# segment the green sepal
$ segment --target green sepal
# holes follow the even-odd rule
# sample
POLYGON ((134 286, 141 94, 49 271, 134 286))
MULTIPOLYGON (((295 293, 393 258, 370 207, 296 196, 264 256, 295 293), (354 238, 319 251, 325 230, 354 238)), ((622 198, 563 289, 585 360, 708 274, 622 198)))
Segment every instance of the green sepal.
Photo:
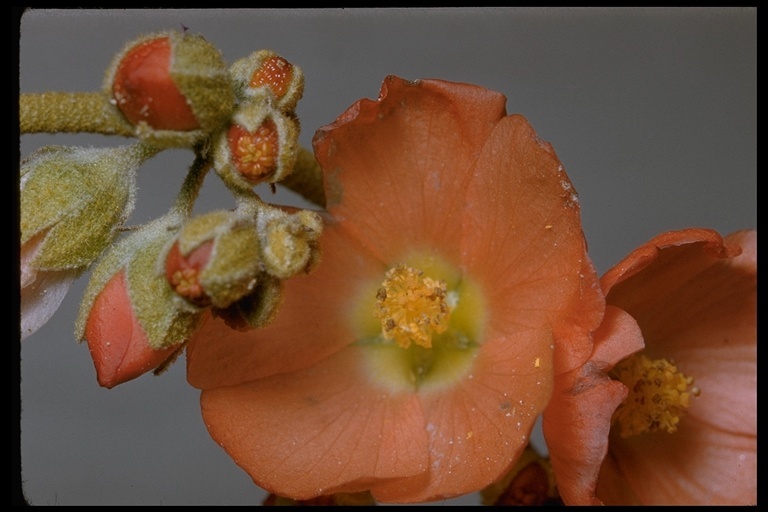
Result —
POLYGON ((245 331, 264 326, 271 322, 277 313, 282 297, 283 284, 281 280, 268 274, 264 273, 258 276, 256 285, 250 293, 228 307, 223 309, 213 308, 214 314, 222 318, 229 327, 241 331, 245 331))
POLYGON ((142 145, 134 145, 112 148, 90 148, 51 146, 41 149, 22 162, 21 171, 20 214, 21 244, 25 243, 38 234, 47 231, 33 264, 35 268, 43 270, 59 270, 84 267, 93 262, 114 239, 118 229, 134 209, 136 191, 136 171, 143 161, 156 152, 142 145))

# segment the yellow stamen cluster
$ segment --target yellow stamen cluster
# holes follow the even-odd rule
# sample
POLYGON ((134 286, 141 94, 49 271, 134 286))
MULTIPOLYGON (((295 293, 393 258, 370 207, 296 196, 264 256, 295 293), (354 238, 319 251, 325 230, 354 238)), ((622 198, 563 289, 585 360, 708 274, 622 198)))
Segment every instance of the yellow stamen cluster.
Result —
POLYGON ((205 294, 198 280, 198 272, 195 268, 189 267, 183 269, 174 271, 171 278, 171 284, 177 294, 191 301, 201 300, 205 294))
POLYGON ((629 388, 629 397, 616 409, 612 421, 619 424, 621 437, 628 437, 646 432, 664 431, 671 433, 676 432, 681 417, 690 404, 690 396, 699 394, 698 388, 692 387, 693 379, 680 372, 675 365, 664 359, 652 360, 642 354, 636 354, 619 363, 613 370, 613 375, 629 388))
POLYGON ((278 134, 274 122, 266 121, 254 132, 250 132, 237 125, 233 125, 229 134, 230 142, 236 168, 247 179, 257 181, 269 176, 276 170, 278 157, 278 134))
POLYGON ((438 280, 425 276, 422 271, 400 264, 388 271, 383 282, 376 295, 376 303, 374 314, 381 322, 383 336, 387 339, 393 339, 401 348, 407 348, 413 343, 425 348, 431 348, 433 334, 438 334, 446 331, 449 323, 450 308, 446 301, 447 285, 444 281, 438 280))

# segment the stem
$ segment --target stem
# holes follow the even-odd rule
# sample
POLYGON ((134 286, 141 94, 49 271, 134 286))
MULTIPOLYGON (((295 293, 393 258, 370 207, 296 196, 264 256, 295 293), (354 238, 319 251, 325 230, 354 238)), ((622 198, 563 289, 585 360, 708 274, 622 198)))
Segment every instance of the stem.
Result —
POLYGON ((124 117, 117 107, 111 103, 106 95, 100 92, 91 93, 79 92, 72 93, 62 92, 48 92, 44 93, 25 93, 20 95, 19 102, 20 133, 80 133, 85 132, 112 135, 134 136, 134 128, 124 117))
POLYGON ((326 207, 326 201, 323 178, 323 172, 312 152, 300 146, 296 163, 292 172, 278 183, 297 193, 309 201, 324 208, 326 207))
POLYGON ((236 210, 242 214, 249 215, 256 217, 262 210, 272 207, 263 201, 254 191, 250 190, 232 189, 233 195, 235 196, 236 206, 236 210))
POLYGON ((181 189, 171 209, 170 214, 179 216, 183 218, 187 218, 191 215, 194 205, 204 181, 204 179, 211 166, 211 162, 208 158, 203 156, 199 148, 195 149, 195 158, 182 185, 181 189))

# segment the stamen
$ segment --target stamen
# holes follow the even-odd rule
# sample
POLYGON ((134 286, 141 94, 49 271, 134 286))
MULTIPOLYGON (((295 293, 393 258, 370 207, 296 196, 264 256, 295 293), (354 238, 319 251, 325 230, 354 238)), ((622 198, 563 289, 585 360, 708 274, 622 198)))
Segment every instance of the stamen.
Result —
POLYGON ((175 291, 181 296, 192 302, 199 300, 204 296, 204 291, 198 280, 198 271, 194 268, 189 267, 184 269, 175 271, 171 277, 170 282, 175 291))
POLYGON ((447 331, 451 309, 447 301, 447 283, 425 276, 422 271, 401 264, 387 271, 386 278, 377 292, 374 314, 381 322, 382 334, 387 339, 393 339, 401 348, 407 348, 413 343, 425 348, 432 348, 432 335, 447 331))
POLYGON ((209 260, 213 245, 211 241, 202 244, 186 256, 182 255, 177 240, 171 247, 166 258, 165 271, 166 278, 175 293, 198 307, 204 307, 209 305, 211 301, 200 281, 200 274, 209 260))
POLYGON ((690 405, 690 395, 698 396, 700 390, 693 386, 693 379, 680 372, 675 365, 665 359, 651 360, 640 352, 620 362, 612 371, 613 376, 626 385, 629 390, 629 397, 614 411, 613 422, 619 424, 621 437, 628 437, 642 433, 664 431, 672 433, 677 430, 680 419, 690 405))
POLYGON ((253 181, 259 181, 267 178, 274 173, 277 167, 278 151, 278 134, 274 122, 268 119, 255 132, 250 132, 235 123, 228 132, 228 138, 235 167, 246 179, 253 181))

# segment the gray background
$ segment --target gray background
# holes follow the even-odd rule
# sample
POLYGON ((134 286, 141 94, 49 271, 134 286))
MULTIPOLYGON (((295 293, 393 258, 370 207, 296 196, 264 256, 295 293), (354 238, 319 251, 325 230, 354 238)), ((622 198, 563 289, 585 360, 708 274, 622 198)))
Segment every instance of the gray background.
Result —
MULTIPOLYGON (((596 266, 600 274, 638 245, 662 231, 696 226, 714 228, 725 234, 738 229, 756 227, 756 8, 523 8, 483 9, 161 10, 29 10, 20 20, 20 92, 97 91, 113 54, 138 34, 185 26, 219 46, 228 64, 259 49, 272 49, 303 69, 307 86, 298 110, 302 125, 301 144, 308 148, 315 129, 330 122, 359 97, 375 98, 385 75, 394 74, 410 79, 431 77, 476 83, 505 93, 509 112, 524 114, 542 137, 552 143, 580 196, 585 234, 596 266)), ((186 384, 182 359, 160 378, 147 375, 111 390, 99 388, 87 347, 74 342, 73 325, 85 278, 77 282, 52 320, 21 345, 21 458, 24 496, 31 504, 259 504, 265 495, 208 436, 200 416, 197 392, 186 384)), ((132 223, 142 223, 166 212, 193 157, 188 150, 172 150, 153 158, 139 172, 139 196, 132 223)), ((125 140, 91 135, 25 135, 20 138, 22 157, 45 144, 115 145, 125 140)), ((231 206, 231 198, 214 174, 209 175, 198 208, 202 210, 231 206)), ((295 201, 295 196, 281 192, 273 201, 295 201)), ((475 495, 448 503, 477 503, 475 495)))

